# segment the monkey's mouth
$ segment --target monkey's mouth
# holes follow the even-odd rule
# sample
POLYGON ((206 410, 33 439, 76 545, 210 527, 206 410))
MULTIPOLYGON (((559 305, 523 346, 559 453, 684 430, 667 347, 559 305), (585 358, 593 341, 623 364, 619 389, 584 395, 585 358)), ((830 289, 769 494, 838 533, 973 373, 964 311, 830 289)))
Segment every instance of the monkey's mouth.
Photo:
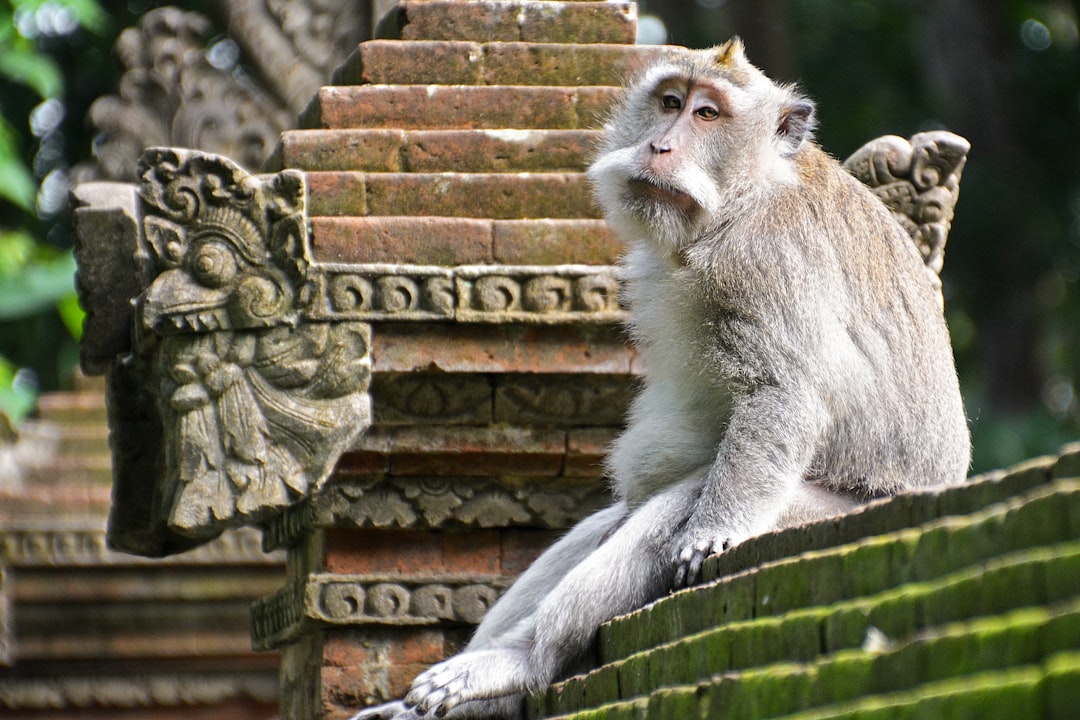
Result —
POLYGON ((667 183, 650 178, 638 176, 629 178, 627 185, 629 192, 634 199, 649 200, 671 206, 684 212, 689 212, 697 208, 697 203, 690 195, 667 183))

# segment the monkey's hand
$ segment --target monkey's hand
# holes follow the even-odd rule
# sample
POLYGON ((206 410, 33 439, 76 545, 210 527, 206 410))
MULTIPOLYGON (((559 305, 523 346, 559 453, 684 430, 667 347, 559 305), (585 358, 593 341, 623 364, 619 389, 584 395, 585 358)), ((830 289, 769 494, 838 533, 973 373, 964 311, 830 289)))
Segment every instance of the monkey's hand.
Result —
POLYGON ((364 709, 351 717, 350 720, 418 720, 419 716, 413 709, 408 707, 404 702, 399 700, 364 709))
POLYGON ((507 648, 467 652, 453 657, 428 669, 416 677, 404 703, 420 715, 432 714, 440 719, 460 704, 474 700, 502 696, 524 691, 531 685, 536 684, 526 652, 507 648))

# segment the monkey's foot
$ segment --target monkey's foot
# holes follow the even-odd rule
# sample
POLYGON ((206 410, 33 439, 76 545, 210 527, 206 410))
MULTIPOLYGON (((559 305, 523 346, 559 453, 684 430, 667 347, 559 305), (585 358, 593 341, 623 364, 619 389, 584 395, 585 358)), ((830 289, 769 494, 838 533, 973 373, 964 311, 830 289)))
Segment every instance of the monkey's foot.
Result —
POLYGON ((729 533, 720 533, 715 535, 689 542, 682 547, 676 559, 676 572, 673 586, 677 589, 693 586, 701 581, 701 569, 704 561, 707 557, 725 551, 746 539, 729 533))
POLYGON ((419 717, 413 709, 407 706, 404 702, 399 700, 364 709, 351 717, 350 720, 418 720, 419 717))
POLYGON ((507 649, 470 651, 451 658, 428 669, 416 678, 404 703, 421 715, 432 713, 440 719, 460 704, 469 701, 508 695, 525 691, 530 684, 534 684, 526 652, 507 649))

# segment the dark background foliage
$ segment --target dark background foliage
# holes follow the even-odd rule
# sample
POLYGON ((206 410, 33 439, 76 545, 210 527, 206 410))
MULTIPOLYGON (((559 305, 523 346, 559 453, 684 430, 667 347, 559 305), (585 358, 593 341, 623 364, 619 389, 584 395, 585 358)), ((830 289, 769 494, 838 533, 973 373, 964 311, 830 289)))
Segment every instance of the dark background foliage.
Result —
MULTIPOLYGON (((966 136, 973 146, 948 247, 944 275, 947 312, 974 437, 976 471, 1000 466, 1053 449, 1080 434, 1077 397, 1080 303, 1080 141, 1080 49, 1076 4, 1060 0, 656 0, 640 3, 640 14, 661 19, 668 42, 704 48, 737 33, 746 41, 750 58, 774 78, 799 83, 818 103, 821 145, 841 159, 872 137, 945 128, 966 136)), ((111 49, 118 33, 157 3, 140 0, 0 0, 0 114, 7 123, 7 157, 20 163, 39 190, 35 204, 0 191, 0 408, 17 413, 18 398, 68 384, 74 365, 78 315, 70 300, 70 221, 51 195, 69 169, 92 154, 93 139, 84 117, 93 98, 114 91, 117 68, 111 49), (16 14, 39 11, 43 4, 72 9, 77 27, 66 32, 20 35, 16 14), (18 47, 62 71, 59 87, 37 88, 5 64, 5 51, 18 47), (31 127, 32 113, 51 97, 61 102, 62 119, 46 130, 31 127)), ((0 182, 5 178, 4 126, 0 124, 0 182)), ((183 8, 208 12, 207 2, 184 3, 183 8)))

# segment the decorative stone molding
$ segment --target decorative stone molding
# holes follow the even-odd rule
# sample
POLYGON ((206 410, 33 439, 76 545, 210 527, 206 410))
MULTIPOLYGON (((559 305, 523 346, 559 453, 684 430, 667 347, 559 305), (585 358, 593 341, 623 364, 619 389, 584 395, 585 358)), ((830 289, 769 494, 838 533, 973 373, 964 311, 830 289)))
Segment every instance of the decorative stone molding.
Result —
POLYGON ((338 477, 303 503, 276 517, 265 525, 264 548, 269 550, 293 545, 315 527, 346 527, 392 529, 421 529, 527 527, 565 529, 611 501, 606 486, 598 478, 559 482, 550 480, 523 482, 511 479, 426 477, 338 477))
POLYGON ((318 265, 319 277, 313 278, 321 301, 312 308, 319 319, 354 319, 372 322, 395 320, 410 321, 455 320, 463 322, 523 322, 527 323, 618 322, 626 318, 618 304, 616 270, 609 266, 564 265, 560 266, 460 266, 454 268, 390 264, 352 265, 327 263, 318 265))
POLYGON ((943 266, 945 246, 959 192, 959 184, 970 146, 966 139, 945 130, 915 134, 910 140, 894 136, 882 136, 865 144, 844 162, 844 167, 873 190, 891 210, 896 218, 912 236, 932 276, 935 285, 940 289, 940 273, 943 266))
POLYGON ((305 582, 290 584, 274 595, 256 602, 252 608, 253 645, 260 649, 271 649, 297 636, 305 624, 332 625, 348 625, 423 626, 449 623, 478 624, 490 607, 513 580, 499 576, 379 576, 315 573, 308 576, 305 582))

